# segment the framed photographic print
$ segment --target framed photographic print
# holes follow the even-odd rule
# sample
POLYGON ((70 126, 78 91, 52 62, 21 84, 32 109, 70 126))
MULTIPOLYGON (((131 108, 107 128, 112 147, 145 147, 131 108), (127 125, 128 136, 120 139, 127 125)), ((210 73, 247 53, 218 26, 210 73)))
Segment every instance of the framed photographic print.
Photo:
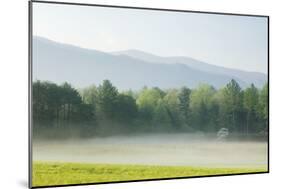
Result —
POLYGON ((29 1, 29 136, 29 180, 31 188, 140 181, 261 173, 269 173, 269 36, 269 16, 255 15, 134 7, 42 1, 29 1))

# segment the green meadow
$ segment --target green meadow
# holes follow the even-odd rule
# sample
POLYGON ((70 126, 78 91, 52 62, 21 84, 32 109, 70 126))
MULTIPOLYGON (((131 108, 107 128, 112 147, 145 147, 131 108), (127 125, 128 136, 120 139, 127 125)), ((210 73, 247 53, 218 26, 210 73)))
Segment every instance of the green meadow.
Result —
POLYGON ((49 162, 44 162, 38 161, 33 163, 33 186, 64 185, 72 184, 93 183, 105 182, 124 181, 136 180, 153 179, 163 178, 180 177, 203 176, 211 175, 228 174, 242 173, 259 172, 264 172, 268 170, 264 167, 254 168, 210 168, 183 166, 158 166, 136 165, 101 164, 75 163, 49 162))

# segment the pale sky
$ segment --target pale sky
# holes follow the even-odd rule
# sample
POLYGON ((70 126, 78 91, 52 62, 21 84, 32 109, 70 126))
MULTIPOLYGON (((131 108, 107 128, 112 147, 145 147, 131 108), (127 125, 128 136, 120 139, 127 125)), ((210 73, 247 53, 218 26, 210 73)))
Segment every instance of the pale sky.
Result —
POLYGON ((108 52, 132 49, 137 49, 157 55, 162 56, 186 56, 203 61, 207 63, 230 68, 267 73, 267 18, 263 17, 255 17, 220 15, 196 13, 190 13, 127 9, 87 6, 80 6, 39 3, 33 2, 33 34, 56 41, 70 44, 86 48, 108 52))

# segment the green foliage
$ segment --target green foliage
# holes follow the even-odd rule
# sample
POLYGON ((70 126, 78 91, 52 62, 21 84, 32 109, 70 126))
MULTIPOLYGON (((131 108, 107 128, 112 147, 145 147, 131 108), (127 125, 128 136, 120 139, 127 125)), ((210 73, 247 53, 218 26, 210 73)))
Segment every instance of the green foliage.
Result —
POLYGON ((150 89, 144 88, 140 93, 136 101, 140 114, 141 119, 143 119, 148 122, 151 122, 153 118, 155 110, 156 107, 159 99, 162 99, 161 92, 157 89, 154 88, 150 89))
POLYGON ((265 119, 268 119, 268 84, 265 84, 261 91, 260 90, 259 103, 259 112, 261 116, 265 119))
POLYGON ((243 97, 244 102, 243 103, 245 111, 246 109, 247 115, 246 132, 248 135, 249 129, 252 130, 254 126, 252 123, 254 123, 257 116, 258 102, 259 95, 258 94, 258 89, 253 85, 255 84, 251 84, 250 88, 247 88, 244 92, 244 99, 243 97))
POLYGON ((239 116, 243 107, 242 108, 243 100, 243 94, 239 85, 233 78, 226 86, 222 91, 222 99, 223 107, 227 117, 226 116, 226 120, 230 123, 232 123, 230 127, 231 130, 237 132, 238 132, 237 123, 238 122, 241 120, 239 116))
POLYGON ((105 135, 118 134, 123 134, 129 132, 137 133, 142 132, 216 132, 223 127, 228 128, 232 133, 255 134, 266 131, 268 119, 268 87, 267 83, 260 91, 253 84, 248 88, 243 91, 233 78, 224 88, 217 90, 213 87, 206 84, 202 84, 192 90, 187 88, 162 90, 156 87, 152 88, 145 87, 139 91, 133 91, 131 90, 120 93, 114 85, 108 80, 104 80, 102 84, 97 87, 93 85, 78 91, 66 82, 61 85, 48 82, 37 81, 33 83, 33 123, 35 131, 42 132, 51 131, 54 133, 61 133, 67 136, 69 131, 77 131, 81 135, 90 137, 99 134, 105 135))
POLYGON ((94 85, 92 85, 80 91, 80 94, 84 103, 87 104, 96 105, 97 103, 98 91, 96 86, 94 85))
POLYGON ((185 87, 183 87, 180 91, 178 96, 179 100, 179 102, 180 116, 182 117, 184 125, 189 125, 190 123, 191 112, 190 107, 190 100, 191 90, 185 87))
POLYGON ((169 115, 167 110, 167 106, 163 99, 159 99, 157 102, 157 104, 154 110, 154 115, 153 124, 154 126, 159 125, 164 129, 168 128, 172 124, 171 119, 169 115))
POLYGON ((200 84, 198 88, 193 90, 191 94, 191 100, 190 98, 191 103, 192 121, 194 123, 193 128, 196 130, 205 131, 209 131, 210 129, 209 130, 210 125, 215 121, 212 119, 215 119, 217 115, 212 115, 212 113, 217 113, 212 110, 215 107, 214 96, 216 92, 214 88, 212 86, 205 84, 200 84))
POLYGON ((104 118, 107 119, 112 119, 114 116, 115 111, 115 107, 117 103, 118 97, 118 92, 117 88, 113 86, 109 80, 104 80, 102 84, 98 87, 98 92, 97 99, 99 110, 104 118))
POLYGON ((131 123, 132 125, 133 120, 136 118, 138 111, 135 99, 131 96, 123 94, 119 94, 117 98, 116 106, 114 107, 115 109, 115 113, 116 119, 117 119, 122 123, 131 123))
MULTIPOLYGON (((68 131, 64 129, 68 127, 68 130, 76 129, 77 130, 81 130, 81 126, 85 132, 85 133, 91 131, 95 124, 95 110, 93 106, 88 104, 84 104, 77 90, 71 87, 71 84, 65 83, 59 86, 53 83, 37 81, 33 83, 33 123, 35 131, 35 134, 45 131, 45 130, 41 128, 45 128, 49 130, 52 129, 59 131, 68 131)), ((67 135, 67 132, 61 132, 66 135, 67 135)))
POLYGON ((258 93, 258 89, 253 85, 255 84, 251 84, 251 87, 246 89, 244 92, 244 100, 243 105, 244 103, 244 107, 248 112, 252 112, 256 111, 258 104, 258 97, 259 99, 258 93))
POLYGON ((180 112, 180 101, 178 97, 178 91, 176 90, 171 90, 167 92, 167 93, 163 99, 164 102, 166 106, 167 115, 168 114, 171 121, 171 126, 173 126, 176 130, 180 129, 182 120, 181 121, 180 112))

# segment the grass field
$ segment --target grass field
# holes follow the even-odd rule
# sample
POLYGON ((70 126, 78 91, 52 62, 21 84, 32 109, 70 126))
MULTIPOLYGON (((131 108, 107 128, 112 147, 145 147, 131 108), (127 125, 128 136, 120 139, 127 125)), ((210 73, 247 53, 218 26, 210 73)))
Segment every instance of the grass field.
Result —
POLYGON ((208 175, 225 174, 243 173, 256 172, 265 172, 267 168, 256 168, 252 169, 242 168, 204 168, 180 166, 156 166, 134 165, 97 164, 77 163, 46 162, 36 161, 38 162, 33 163, 33 186, 64 185, 70 184, 95 183, 102 182, 125 181, 134 180, 153 179, 162 178, 177 177, 200 176, 208 175))

